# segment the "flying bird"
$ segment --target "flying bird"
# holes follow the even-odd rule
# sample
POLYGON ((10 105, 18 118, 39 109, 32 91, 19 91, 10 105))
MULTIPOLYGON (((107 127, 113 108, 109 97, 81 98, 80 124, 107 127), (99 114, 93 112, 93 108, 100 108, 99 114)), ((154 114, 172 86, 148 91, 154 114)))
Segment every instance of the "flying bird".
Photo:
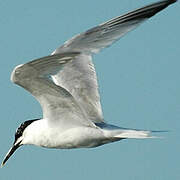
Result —
POLYGON ((95 68, 92 59, 92 55, 97 53, 104 48, 109 46, 118 40, 124 35, 135 28, 143 22, 176 1, 178 0, 164 0, 141 8, 110 20, 95 27, 75 36, 56 49, 51 55, 34 60, 24 64, 19 65, 14 68, 11 77, 11 81, 29 91, 37 100, 41 105, 43 112, 43 118, 39 119, 27 120, 20 125, 16 131, 14 143, 6 155, 2 163, 2 167, 10 157, 20 146, 29 144, 47 148, 67 149, 74 148, 90 148, 99 146, 108 143, 130 138, 152 138, 151 131, 131 129, 123 128, 106 123, 104 119, 101 107, 100 98, 95 68))

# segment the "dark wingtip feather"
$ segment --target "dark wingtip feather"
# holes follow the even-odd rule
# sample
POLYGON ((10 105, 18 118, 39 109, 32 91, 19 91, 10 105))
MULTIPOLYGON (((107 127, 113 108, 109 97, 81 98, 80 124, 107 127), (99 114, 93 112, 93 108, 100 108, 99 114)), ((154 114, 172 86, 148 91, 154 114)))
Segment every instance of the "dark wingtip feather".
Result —
POLYGON ((177 2, 179 0, 169 0, 170 2, 170 4, 177 2))
POLYGON ((160 1, 143 7, 130 12, 124 15, 117 18, 111 20, 106 23, 107 24, 110 26, 114 26, 115 25, 124 23, 130 21, 136 20, 140 20, 150 18, 156 14, 157 13, 164 9, 170 5, 176 2, 178 0, 163 0, 165 1, 160 1))
POLYGON ((165 1, 160 1, 156 3, 151 4, 142 8, 138 9, 133 12, 132 11, 132 15, 136 16, 138 18, 149 18, 153 16, 157 13, 169 6, 169 5, 174 3, 178 0, 163 0, 165 1))
POLYGON ((178 0, 168 0, 164 1, 161 1, 151 5, 144 7, 145 8, 150 9, 149 13, 147 13, 147 18, 149 18, 153 16, 157 13, 164 9, 170 5, 176 2, 178 0), (151 10, 152 8, 152 12, 151 10))

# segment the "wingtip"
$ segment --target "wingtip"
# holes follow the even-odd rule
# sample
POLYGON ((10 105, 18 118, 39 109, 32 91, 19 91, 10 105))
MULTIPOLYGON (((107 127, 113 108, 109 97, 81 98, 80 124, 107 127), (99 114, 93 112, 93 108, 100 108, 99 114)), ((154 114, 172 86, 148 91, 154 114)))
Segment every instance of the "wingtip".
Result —
POLYGON ((174 3, 178 1, 179 0, 168 0, 172 3, 174 3))
POLYGON ((166 133, 170 132, 170 130, 152 130, 151 133, 166 133))
MULTIPOLYGON (((158 5, 157 8, 157 12, 155 12, 155 14, 160 11, 164 9, 170 5, 178 1, 179 0, 162 0, 162 1, 155 3, 154 4, 154 5, 158 5), (158 8, 158 6, 159 6, 159 7, 158 8)), ((153 4, 152 3, 152 5, 153 5, 153 4)))
POLYGON ((167 5, 169 5, 177 2, 179 0, 163 0, 165 1, 161 1, 167 3, 167 5))

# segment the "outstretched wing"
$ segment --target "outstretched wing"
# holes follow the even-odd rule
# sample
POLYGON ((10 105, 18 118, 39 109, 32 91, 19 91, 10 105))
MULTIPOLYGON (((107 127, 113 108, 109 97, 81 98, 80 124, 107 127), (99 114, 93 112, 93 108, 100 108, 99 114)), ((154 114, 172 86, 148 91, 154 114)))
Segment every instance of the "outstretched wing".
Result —
POLYGON ((49 120, 53 125, 57 123, 62 129, 73 127, 78 125, 89 126, 95 126, 92 122, 88 120, 86 116, 81 109, 79 105, 73 97, 67 90, 60 86, 58 86, 51 80, 51 76, 62 70, 64 65, 67 64, 76 57, 80 53, 65 53, 61 54, 44 57, 27 63, 22 65, 17 66, 12 72, 11 79, 14 83, 19 85, 31 93, 40 103, 43 110, 43 116, 49 120))
POLYGON ((65 42, 64 45, 56 49, 53 53, 53 54, 57 54, 63 51, 72 51, 73 50, 77 52, 81 52, 87 54, 97 53, 98 52, 102 49, 110 45, 114 42, 116 41, 128 32, 132 30, 138 26, 138 25, 154 15, 165 8, 171 4, 176 2, 178 0, 164 0, 166 1, 161 1, 141 8, 121 16, 115 18, 97 26, 85 32, 80 34, 65 42))
POLYGON ((132 30, 147 19, 151 17, 172 3, 173 3, 177 0, 167 0, 152 4, 128 13, 122 16, 117 17, 111 20, 78 35, 67 41, 66 41, 64 45, 56 49, 52 54, 58 54, 64 52, 71 52, 76 51, 81 53, 81 55, 77 56, 75 60, 69 63, 63 68, 61 72, 57 73, 53 78, 56 84, 61 86, 68 90, 79 103, 86 113, 89 119, 96 123, 103 122, 103 116, 101 107, 96 74, 94 66, 91 59, 91 55, 98 52, 102 49, 110 45, 116 41, 128 32, 132 30))
POLYGON ((103 115, 101 107, 100 98, 100 96, 98 92, 98 87, 95 69, 90 56, 84 54, 80 54, 80 55, 75 57, 75 59, 66 65, 62 70, 62 71, 53 76, 52 76, 54 81, 56 84, 61 86, 68 90, 80 105, 82 109, 83 109, 87 116, 92 122, 97 123, 103 122, 103 115))

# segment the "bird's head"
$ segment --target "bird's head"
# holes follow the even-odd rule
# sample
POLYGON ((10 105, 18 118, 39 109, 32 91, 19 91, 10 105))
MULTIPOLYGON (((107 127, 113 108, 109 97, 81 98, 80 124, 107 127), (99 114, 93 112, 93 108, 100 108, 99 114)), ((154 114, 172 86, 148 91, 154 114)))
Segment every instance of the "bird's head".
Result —
POLYGON ((22 123, 17 129, 15 133, 15 139, 13 145, 8 152, 5 157, 1 165, 1 167, 4 166, 7 161, 18 148, 22 145, 23 145, 24 133, 25 129, 33 122, 37 120, 40 120, 38 119, 32 119, 34 120, 29 120, 22 123))

